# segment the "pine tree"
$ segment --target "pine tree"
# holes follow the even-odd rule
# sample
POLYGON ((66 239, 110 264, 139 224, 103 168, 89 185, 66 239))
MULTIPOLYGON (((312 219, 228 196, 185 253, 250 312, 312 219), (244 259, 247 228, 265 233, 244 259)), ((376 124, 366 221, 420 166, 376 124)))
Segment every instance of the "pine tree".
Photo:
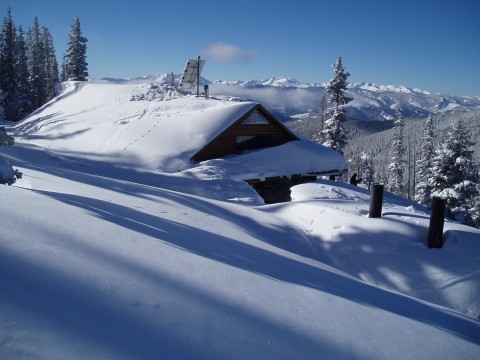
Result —
POLYGON ((319 102, 319 114, 317 128, 313 135, 313 140, 320 144, 323 143, 323 138, 322 131, 324 130, 325 116, 326 109, 327 103, 326 94, 324 91, 319 102))
POLYGON ((18 29, 18 33, 16 43, 16 73, 17 81, 16 79, 18 94, 17 119, 19 120, 23 118, 32 111, 32 103, 30 97, 30 93, 29 78, 27 62, 27 49, 24 37, 23 27, 22 29, 21 25, 18 29))
POLYGON ((370 189, 375 177, 375 171, 373 162, 372 158, 368 156, 364 153, 363 155, 362 153, 362 158, 363 164, 362 162, 364 177, 364 182, 368 189, 370 189))
POLYGON ((43 44, 45 51, 45 56, 46 60, 45 64, 46 88, 46 99, 47 101, 51 99, 55 96, 55 87, 59 82, 58 64, 56 58, 54 46, 52 37, 47 27, 42 27, 42 38, 43 44))
POLYGON ((460 120, 453 124, 450 130, 448 131, 446 140, 441 149, 436 151, 432 163, 432 174, 429 179, 429 184, 432 188, 432 196, 437 196, 445 199, 447 207, 447 214, 458 221, 468 224, 472 224, 474 220, 472 214, 478 194, 477 186, 478 182, 478 177, 475 171, 473 159, 473 152, 470 148, 474 145, 470 140, 469 135, 462 121, 460 120))
POLYGON ((397 112, 397 119, 394 124, 394 128, 393 141, 391 155, 392 161, 389 166, 388 190, 399 196, 404 196, 405 192, 404 180, 405 166, 405 157, 406 151, 404 143, 404 130, 405 124, 402 111, 399 109, 397 112))
POLYGON ((40 28, 37 17, 35 17, 32 25, 28 32, 27 49, 27 64, 29 75, 29 80, 32 103, 33 108, 36 109, 43 105, 46 101, 47 97, 45 68, 46 58, 45 48, 42 39, 40 28))
POLYGON ((80 21, 78 17, 73 19, 73 20, 69 34, 69 39, 68 39, 66 52, 64 56, 64 61, 62 65, 62 81, 72 80, 73 81, 88 81, 88 64, 86 60, 86 51, 87 47, 86 44, 88 40, 82 36, 80 25, 80 21))
POLYGON ((10 6, 7 11, 7 15, 3 20, 0 38, 0 87, 4 94, 3 106, 6 118, 12 120, 16 120, 17 89, 15 68, 16 56, 16 31, 10 6))
POLYGON ((338 57, 336 61, 332 66, 334 70, 335 76, 327 83, 326 90, 329 94, 329 103, 335 102, 336 105, 334 109, 330 110, 331 118, 324 122, 324 127, 322 134, 324 141, 323 145, 333 149, 343 154, 343 149, 347 143, 346 138, 346 132, 344 126, 346 119, 345 112, 343 107, 353 99, 345 95, 348 83, 347 84, 347 79, 350 75, 343 66, 341 57, 338 57))
POLYGON ((27 33, 26 40, 21 26, 16 30, 13 20, 11 9, 9 7, 7 15, 3 20, 2 29, 0 33, 0 87, 3 91, 2 101, 0 107, 3 107, 6 118, 15 121, 21 119, 33 110, 41 106, 55 95, 54 90, 55 85, 58 81, 58 67, 53 46, 53 40, 46 27, 40 28, 37 17, 34 18, 32 26, 27 33))
POLYGON ((417 162, 417 181, 415 189, 415 195, 414 199, 420 204, 426 206, 430 206, 431 196, 431 188, 428 182, 428 178, 430 177, 430 172, 432 165, 432 161, 434 153, 434 131, 433 120, 430 115, 425 122, 422 131, 423 131, 423 135, 420 141, 420 158, 417 162))

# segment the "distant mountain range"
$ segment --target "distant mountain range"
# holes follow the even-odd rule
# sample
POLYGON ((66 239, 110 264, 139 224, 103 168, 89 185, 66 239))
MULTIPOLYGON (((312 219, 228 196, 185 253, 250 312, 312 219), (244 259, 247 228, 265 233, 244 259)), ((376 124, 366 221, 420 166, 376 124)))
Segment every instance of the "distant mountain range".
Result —
MULTIPOLYGON (((463 110, 480 109, 480 97, 472 97, 438 94, 418 89, 414 89, 403 86, 379 85, 363 82, 349 85, 347 94, 354 99, 346 107, 348 116, 353 119, 364 120, 390 120, 395 118, 395 113, 398 108, 402 109, 405 117, 417 116, 422 117, 443 112, 463 110)), ((212 93, 245 97, 261 102, 275 112, 286 117, 319 114, 320 100, 325 92, 325 84, 312 84, 301 82, 288 77, 277 77, 272 79, 241 81, 215 81, 211 82, 212 93)))
MULTIPOLYGON (((404 86, 382 85, 362 82, 349 85, 347 93, 354 100, 347 105, 347 116, 352 119, 381 121, 394 119, 397 108, 402 108, 405 117, 425 117, 431 114, 437 114, 452 111, 466 111, 480 108, 480 96, 473 97, 439 94, 404 86)), ((320 108, 320 101, 325 93, 327 97, 327 108, 334 105, 328 104, 328 95, 325 91, 326 83, 309 83, 301 82, 289 77, 276 77, 268 79, 241 81, 226 81, 220 80, 210 81, 204 78, 199 79, 202 86, 208 84, 211 97, 222 95, 252 100, 262 104, 278 117, 283 120, 297 117, 318 115, 320 108)), ((131 79, 103 79, 99 81, 122 83, 131 83, 150 82, 172 84, 172 74, 160 74, 160 75, 131 79)), ((173 75, 173 82, 178 85, 181 75, 173 75)))

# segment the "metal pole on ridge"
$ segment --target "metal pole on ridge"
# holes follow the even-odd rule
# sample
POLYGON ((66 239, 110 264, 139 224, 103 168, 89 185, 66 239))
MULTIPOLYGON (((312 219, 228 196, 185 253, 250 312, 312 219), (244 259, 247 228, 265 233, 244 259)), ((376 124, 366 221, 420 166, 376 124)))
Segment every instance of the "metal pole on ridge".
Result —
POLYGON ((197 99, 199 96, 199 91, 200 75, 200 54, 197 58, 197 99))

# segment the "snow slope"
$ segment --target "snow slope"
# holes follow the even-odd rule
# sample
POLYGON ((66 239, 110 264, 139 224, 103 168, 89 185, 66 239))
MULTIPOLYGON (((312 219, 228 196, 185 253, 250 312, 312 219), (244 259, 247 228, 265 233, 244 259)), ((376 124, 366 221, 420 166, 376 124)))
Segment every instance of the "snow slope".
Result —
MULTIPOLYGON (((25 175, 11 187, 0 187, 0 273, 0 359, 161 359, 282 359, 348 359, 429 359, 433 358, 474 359, 480 355, 480 271, 480 230, 449 222, 445 223, 445 248, 428 250, 426 239, 428 215, 424 209, 386 193, 382 219, 368 219, 368 190, 337 182, 321 181, 292 188, 293 202, 264 206, 248 186, 229 176, 236 171, 234 163, 219 164, 214 161, 180 173, 152 172, 148 162, 137 162, 137 168, 127 168, 111 147, 94 147, 96 139, 91 130, 93 152, 85 151, 76 134, 81 129, 77 113, 83 114, 82 121, 94 121, 100 111, 110 120, 100 125, 115 135, 120 121, 128 121, 129 115, 152 111, 166 117, 168 102, 146 103, 133 101, 117 107, 105 106, 107 93, 133 95, 124 85, 105 84, 102 92, 88 86, 59 98, 10 131, 16 131, 17 145, 0 151, 25 175), (69 111, 69 124, 52 123, 53 106, 69 111), (92 102, 85 103, 83 95, 91 96, 92 102)), ((140 136, 136 144, 139 153, 151 151, 153 144, 140 136)), ((120 133, 115 144, 120 150, 124 139, 120 133)))
MULTIPOLYGON (((118 165, 143 170, 173 173, 197 166, 189 160, 192 156, 225 130, 243 115, 257 104, 250 101, 233 101, 227 98, 207 100, 193 96, 184 96, 172 88, 153 83, 134 84, 88 83, 65 83, 65 88, 58 97, 40 109, 14 128, 19 137, 23 138, 26 142, 51 149, 58 156, 77 156, 94 161, 102 161, 108 158, 118 165)), ((285 163, 290 163, 288 170, 284 163, 276 165, 270 161, 272 154, 271 149, 255 151, 254 160, 263 167, 262 177, 346 169, 345 159, 337 153, 307 140, 302 140, 276 147, 275 151, 280 151, 285 163), (301 155, 306 161, 299 163, 291 158, 295 152, 301 155), (270 163, 267 170, 266 163, 270 163)), ((233 160, 236 164, 236 179, 250 179, 251 166, 241 164, 252 164, 251 155, 246 154, 233 160)))
POLYGON ((94 84, 78 82, 69 83, 57 100, 46 105, 18 126, 19 131, 32 143, 54 148, 56 152, 73 153, 82 153, 84 157, 97 160, 106 154, 111 157, 117 158, 117 162, 129 167, 139 163, 144 169, 172 172, 182 170, 187 166, 190 157, 226 128, 230 119, 238 117, 255 105, 251 102, 202 101, 193 97, 184 97, 169 101, 132 101, 148 92, 151 87, 147 84, 94 84), (202 132, 196 131, 196 124, 202 124, 202 132))

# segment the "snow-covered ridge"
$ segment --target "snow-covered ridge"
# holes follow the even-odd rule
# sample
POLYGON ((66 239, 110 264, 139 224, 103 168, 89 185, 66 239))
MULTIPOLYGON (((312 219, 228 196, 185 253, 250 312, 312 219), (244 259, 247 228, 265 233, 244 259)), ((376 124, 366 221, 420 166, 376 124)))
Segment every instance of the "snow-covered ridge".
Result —
POLYGON ((243 87, 284 87, 305 88, 310 87, 313 85, 308 83, 299 81, 293 78, 289 77, 274 77, 272 78, 267 78, 260 80, 235 81, 223 80, 217 80, 212 82, 212 84, 216 84, 233 85, 243 87))
MULTIPOLYGON (((436 114, 451 111, 465 111, 475 109, 480 109, 480 96, 461 96, 432 93, 423 89, 413 88, 403 85, 380 85, 369 82, 350 83, 347 92, 354 100, 346 106, 348 117, 359 120, 377 120, 381 121, 394 119, 397 108, 402 108, 405 117, 425 117, 431 114, 436 114)), ((284 76, 255 80, 238 81, 226 80, 220 80, 210 81, 204 78, 200 78, 201 85, 210 84, 210 94, 216 96, 229 96, 233 98, 248 99, 261 103, 280 118, 288 118, 306 114, 314 115, 318 114, 320 99, 325 93, 325 83, 308 83, 299 81, 291 77, 284 76)), ((101 83, 132 84, 151 83, 169 85, 178 85, 181 75, 173 75, 173 81, 170 73, 131 79, 102 79, 93 81, 101 83)))
POLYGON ((413 93, 417 93, 427 95, 431 95, 431 93, 427 91, 420 89, 412 89, 402 85, 398 86, 390 85, 379 85, 371 83, 361 82, 359 83, 350 84, 349 89, 357 88, 374 92, 388 92, 409 93, 407 94, 413 93))
MULTIPOLYGON (((480 96, 476 97, 458 96, 432 93, 423 89, 412 88, 402 85, 381 85, 365 82, 349 84, 347 92, 354 100, 346 106, 348 117, 360 120, 389 120, 393 119, 398 108, 402 109, 405 117, 416 116, 423 117, 434 114, 455 110, 463 110, 480 109, 480 96)), ((291 117, 301 114, 309 113, 314 115, 319 113, 319 101, 325 92, 325 84, 318 83, 311 84, 298 81, 289 77, 277 77, 269 79, 242 81, 213 81, 211 85, 212 93, 220 93, 238 96, 261 102, 277 113, 277 116, 291 117)))

